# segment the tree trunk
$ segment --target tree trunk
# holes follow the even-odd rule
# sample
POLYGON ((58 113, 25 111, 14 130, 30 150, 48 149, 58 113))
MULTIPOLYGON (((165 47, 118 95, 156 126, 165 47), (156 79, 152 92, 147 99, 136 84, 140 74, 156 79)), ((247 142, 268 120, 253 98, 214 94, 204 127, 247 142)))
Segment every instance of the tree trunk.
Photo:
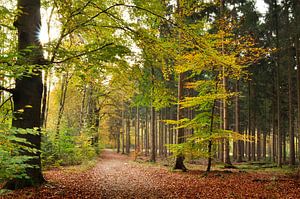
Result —
POLYGON ((47 126, 47 123, 49 110, 50 98, 51 87, 52 81, 52 75, 51 71, 49 71, 48 84, 47 94, 46 105, 45 115, 44 122, 44 127, 46 130, 47 126))
POLYGON ((85 115, 85 105, 86 107, 85 103, 86 99, 86 94, 87 88, 86 83, 84 86, 82 99, 81 102, 80 118, 79 125, 81 130, 83 128, 85 115))
MULTIPOLYGON (((224 139, 222 139, 219 141, 218 148, 218 152, 219 160, 222 162, 224 162, 224 139)), ((223 104, 221 100, 219 101, 220 119, 220 129, 223 129, 223 104)))
POLYGON ((262 147, 263 145, 262 150, 262 157, 264 161, 266 161, 267 149, 267 132, 265 132, 267 131, 263 132, 263 140, 262 147))
POLYGON ((46 69, 44 73, 43 89, 42 102, 41 119, 41 127, 45 127, 46 123, 46 114, 47 98, 48 91, 47 86, 48 74, 48 70, 46 69))
POLYGON ((159 138, 158 142, 159 144, 158 143, 159 148, 158 146, 159 152, 159 156, 162 157, 163 155, 163 121, 162 123, 163 117, 163 113, 162 108, 159 112, 158 119, 158 126, 159 124, 158 131, 159 138))
POLYGON ((260 128, 257 128, 257 146, 256 144, 257 148, 257 161, 260 161, 261 159, 261 132, 260 128))
POLYGON ((130 140, 130 120, 129 115, 126 122, 126 154, 129 154, 130 152, 130 143, 131 145, 130 140))
POLYGON ((255 161, 256 159, 256 138, 255 140, 256 136, 256 114, 255 110, 253 110, 252 119, 252 126, 251 135, 253 139, 253 142, 251 144, 251 148, 252 160, 255 161))
MULTIPOLYGON (((153 105, 154 100, 152 97, 151 101, 150 114, 150 124, 151 140, 151 144, 150 161, 152 162, 156 162, 156 117, 154 103, 153 105)), ((154 71, 154 67, 152 65, 151 70, 151 82, 152 86, 151 90, 151 94, 154 95, 154 75, 155 75, 154 71)))
POLYGON ((148 109, 146 106, 145 121, 145 154, 146 156, 149 155, 149 129, 148 114, 148 109))
POLYGON ((297 91, 298 97, 297 95, 298 111, 298 115, 297 119, 298 119, 297 123, 298 145, 298 158, 300 163, 300 41, 299 43, 300 35, 300 14, 299 16, 300 10, 300 2, 298 1, 293 1, 295 2, 294 7, 295 25, 293 26, 297 28, 295 32, 295 42, 296 54, 297 72, 297 91))
MULTIPOLYGON (((183 171, 187 171, 187 170, 184 164, 184 154, 177 154, 176 159, 175 166, 174 164, 174 169, 179 169, 183 171)), ((184 74, 182 73, 180 73, 178 79, 178 102, 180 102, 183 98, 183 84, 184 74)), ((177 131, 178 133, 178 144, 180 144, 184 143, 184 130, 183 128, 179 128, 177 131)), ((178 121, 184 118, 184 115, 183 110, 180 103, 178 103, 177 110, 177 121, 178 121)))
MULTIPOLYGON (((178 77, 178 94, 177 99, 178 103, 177 108, 177 121, 178 121, 184 118, 184 116, 183 109, 181 109, 181 105, 179 102, 184 98, 183 93, 184 73, 180 73, 178 77)), ((179 169, 183 171, 185 171, 187 170, 184 164, 184 158, 185 160, 184 154, 181 153, 176 155, 175 166, 174 164, 174 169, 179 169)), ((177 12, 178 16, 177 21, 179 24, 182 20, 184 15, 183 10, 183 9, 181 6, 181 1, 179 0, 177 0, 177 12)), ((183 128, 179 128, 177 131, 177 139, 178 143, 176 144, 180 144, 184 143, 184 130, 183 128)), ((180 29, 179 32, 178 39, 180 43, 181 38, 180 29)))
POLYGON ((291 66, 292 68, 290 61, 288 64, 288 96, 289 100, 288 105, 288 120, 289 126, 288 128, 290 140, 289 144, 290 148, 290 165, 295 165, 295 147, 294 136, 293 123, 292 110, 293 112, 292 105, 292 77, 291 70, 292 72, 291 66))
MULTIPOLYGON (((300 163, 300 41, 299 43, 300 34, 297 34, 296 38, 295 39, 296 53, 297 71, 297 93, 298 117, 297 123, 298 137, 298 158, 300 163)), ((300 7, 300 5, 298 6, 300 7)), ((300 8, 298 9, 300 10, 300 8)))
POLYGON ((152 162, 156 162, 156 133, 155 116, 156 116, 155 111, 155 109, 152 104, 151 107, 151 119, 150 117, 151 121, 150 123, 151 133, 151 148, 150 161, 152 162))
POLYGON ((60 136, 59 135, 61 121, 63 114, 65 103, 67 91, 69 79, 69 75, 68 72, 62 76, 61 84, 61 92, 60 99, 59 110, 57 119, 56 128, 56 137, 60 136))
POLYGON ((136 138, 137 142, 136 143, 137 145, 136 149, 139 150, 140 150, 140 119, 139 106, 137 106, 136 109, 136 138))
MULTIPOLYGON (((13 93, 14 109, 14 117, 12 122, 12 126, 17 128, 28 129, 40 128, 41 122, 41 104, 43 89, 42 77, 41 72, 38 66, 35 66, 34 74, 24 74, 25 76, 16 80, 15 88, 13 93)), ((14 24, 18 30, 18 50, 21 55, 18 60, 18 64, 22 65, 41 65, 45 63, 41 47, 36 35, 41 26, 40 5, 40 0, 33 0, 29 1, 25 0, 18 0, 18 8, 21 12, 14 24)), ((13 179, 7 182, 5 188, 10 189, 16 189, 28 186, 33 186, 42 184, 45 180, 42 175, 40 154, 41 144, 41 134, 19 134, 18 136, 26 139, 31 145, 30 147, 34 148, 39 151, 35 154, 29 151, 23 151, 21 155, 36 156, 27 163, 34 167, 26 169, 27 178, 17 179, 13 179)))
POLYGON ((121 121, 122 119, 121 124, 121 131, 122 147, 122 154, 125 154, 125 130, 126 132, 125 125, 125 107, 124 102, 122 102, 122 106, 121 121))
MULTIPOLYGON (((239 79, 238 81, 237 79, 236 84, 235 92, 238 93, 235 98, 235 132, 240 133, 240 111, 239 94, 240 91, 239 86, 239 79)), ((242 152, 243 144, 241 140, 240 139, 237 143, 237 162, 242 162, 242 152)))
MULTIPOLYGON (((249 139, 251 135, 252 125, 252 117, 251 110, 252 112, 251 103, 252 103, 251 98, 251 82, 252 81, 248 80, 248 137, 249 139)), ((252 159, 251 154, 252 156, 251 151, 251 142, 248 141, 247 143, 248 161, 251 161, 252 159)))
POLYGON ((277 0, 273 0, 274 6, 275 9, 273 10, 275 19, 275 25, 276 43, 276 47, 278 50, 276 57, 275 65, 276 69, 276 102, 277 108, 276 106, 277 112, 277 142, 278 154, 277 163, 279 167, 282 167, 282 142, 281 123, 281 115, 280 96, 280 57, 279 53, 280 48, 279 43, 279 19, 278 13, 279 11, 277 3, 277 0))
POLYGON ((118 131, 116 136, 117 148, 117 153, 120 153, 121 144, 120 139, 120 131, 118 131))
MULTIPOLYGON (((168 133, 169 133, 168 130, 169 128, 168 127, 169 125, 165 123, 164 124, 164 128, 165 126, 164 131, 164 144, 163 149, 164 153, 163 151, 165 157, 167 157, 168 152, 167 149, 166 144, 168 144, 168 136, 169 138, 168 133)), ((165 108, 165 118, 163 119, 167 119, 167 114, 168 116, 167 111, 169 109, 165 108)))
POLYGON ((210 172, 212 163, 212 147, 213 145, 211 136, 212 136, 213 131, 214 119, 214 115, 216 103, 216 99, 215 101, 214 99, 211 111, 210 124, 210 138, 208 142, 208 162, 206 171, 209 172, 210 172))
MULTIPOLYGON (((224 162, 226 165, 227 166, 232 166, 232 164, 230 158, 230 149, 229 138, 225 138, 224 141, 224 162)), ((223 102, 223 129, 225 130, 229 130, 228 113, 228 105, 225 99, 223 102)), ((223 78, 223 84, 225 91, 226 93, 227 91, 227 79, 224 75, 223 78)))

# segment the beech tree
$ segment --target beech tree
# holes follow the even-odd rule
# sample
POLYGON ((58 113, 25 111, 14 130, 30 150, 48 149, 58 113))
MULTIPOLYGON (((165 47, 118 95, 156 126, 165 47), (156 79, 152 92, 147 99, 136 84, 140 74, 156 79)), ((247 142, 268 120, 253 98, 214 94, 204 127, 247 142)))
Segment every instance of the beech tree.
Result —
POLYGON ((40 31, 41 23, 40 8, 41 4, 40 0, 34 0, 30 1, 24 0, 18 0, 18 9, 20 13, 13 25, 18 29, 18 50, 19 54, 17 64, 25 67, 32 68, 32 72, 27 71, 19 78, 15 79, 15 88, 10 91, 13 95, 14 109, 13 108, 14 116, 12 122, 12 126, 18 128, 35 130, 36 132, 25 134, 19 134, 18 137, 24 138, 28 141, 28 145, 36 150, 35 154, 31 151, 24 151, 24 154, 33 157, 33 158, 27 162, 32 166, 26 169, 27 178, 17 179, 13 179, 6 183, 6 188, 11 189, 15 189, 35 185, 40 185, 45 181, 42 174, 40 153, 41 145, 41 135, 40 131, 41 119, 41 103, 43 87, 41 71, 42 67, 46 62, 44 59, 42 49, 38 37, 38 32, 40 31))

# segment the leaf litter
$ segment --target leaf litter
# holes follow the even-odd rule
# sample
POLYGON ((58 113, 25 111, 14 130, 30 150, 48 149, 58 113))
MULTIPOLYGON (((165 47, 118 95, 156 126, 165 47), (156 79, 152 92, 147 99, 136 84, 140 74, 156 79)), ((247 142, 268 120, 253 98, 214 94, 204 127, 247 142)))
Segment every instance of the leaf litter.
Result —
POLYGON ((114 198, 112 199, 124 198, 215 198, 300 198, 300 180, 291 176, 259 172, 240 172, 237 170, 229 171, 213 171, 207 174, 203 171, 192 170, 185 173, 177 172, 173 172, 167 167, 162 167, 155 165, 150 165, 133 162, 131 157, 121 155, 109 150, 105 150, 94 167, 84 171, 76 171, 76 167, 69 168, 55 169, 44 172, 47 183, 39 187, 31 188, 27 188, 10 192, 0 196, 1 199, 12 198, 32 198, 36 199, 45 198, 105 198, 114 198))

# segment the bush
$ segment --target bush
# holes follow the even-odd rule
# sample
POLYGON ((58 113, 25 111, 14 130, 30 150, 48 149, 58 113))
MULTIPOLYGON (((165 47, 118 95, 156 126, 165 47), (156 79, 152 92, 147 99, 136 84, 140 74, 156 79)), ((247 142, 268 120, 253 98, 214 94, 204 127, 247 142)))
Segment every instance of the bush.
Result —
POLYGON ((57 136, 54 132, 49 131, 45 133, 42 139, 42 155, 41 153, 43 167, 47 168, 52 167, 57 167, 61 165, 63 166, 70 165, 77 165, 83 163, 84 161, 93 159, 97 155, 96 151, 98 150, 92 146, 91 139, 83 133, 77 136, 74 129, 66 129, 62 130, 57 136))
POLYGON ((22 139, 16 136, 17 134, 28 133, 34 133, 33 130, 16 129, 4 124, 0 124, 0 183, 1 183, 10 179, 19 178, 26 178, 26 169, 32 167, 25 162, 35 157, 26 156, 19 153, 23 150, 34 152, 32 148, 24 146, 24 144, 28 145, 29 143, 26 142, 25 139, 22 139))

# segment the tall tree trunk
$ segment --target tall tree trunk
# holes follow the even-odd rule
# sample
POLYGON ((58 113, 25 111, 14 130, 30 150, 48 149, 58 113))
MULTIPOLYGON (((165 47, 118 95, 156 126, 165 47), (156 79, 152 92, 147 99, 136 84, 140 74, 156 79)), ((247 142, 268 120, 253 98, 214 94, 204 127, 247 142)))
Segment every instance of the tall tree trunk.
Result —
MULTIPOLYGON (((231 167, 232 165, 230 158, 230 147, 229 138, 225 138, 224 141, 224 162, 227 166, 231 167)), ((225 130, 229 130, 228 113, 228 105, 225 99, 223 102, 223 129, 225 130)), ((223 85, 226 93, 227 91, 227 79, 224 75, 223 80, 223 85)))
POLYGON ((52 82, 52 75, 51 70, 49 71, 48 84, 47 94, 46 105, 45 115, 44 122, 44 127, 46 130, 47 126, 48 116, 49 111, 50 99, 51 86, 52 82))
MULTIPOLYGON (((13 127, 25 129, 30 128, 28 129, 40 128, 41 122, 41 104, 43 89, 42 76, 39 67, 34 68, 34 74, 26 74, 21 78, 16 79, 15 83, 15 88, 13 93, 14 109, 14 117, 12 123, 13 127)), ((18 65, 41 65, 45 63, 41 46, 37 38, 37 32, 39 32, 41 26, 40 5, 40 0, 18 0, 17 6, 20 11, 17 19, 14 24, 18 30, 18 50, 21 55, 18 60, 18 65)), ((26 150, 22 152, 22 155, 34 156, 37 158, 30 159, 27 163, 34 167, 26 169, 27 178, 9 180, 5 187, 9 189, 16 189, 28 186, 39 185, 45 181, 42 174, 40 153, 41 145, 41 133, 35 134, 19 134, 18 136, 26 139, 32 146, 29 146, 38 150, 36 154, 26 150)))
POLYGON ((264 161, 266 161, 267 149, 267 133, 265 130, 263 133, 263 140, 262 147, 263 145, 262 150, 262 157, 264 161))
POLYGON ((122 106, 121 121, 122 119, 121 124, 121 131, 122 147, 122 154, 125 154, 125 111, 124 102, 123 102, 122 106))
POLYGON ((142 121, 141 124, 141 132, 140 130, 141 134, 140 147, 141 145, 140 149, 142 153, 143 153, 145 146, 145 136, 144 131, 145 133, 144 129, 145 125, 144 127, 144 121, 142 121))
POLYGON ((273 125, 272 130, 272 161, 275 163, 277 159, 277 138, 276 125, 276 121, 275 116, 276 118, 275 108, 272 112, 273 116, 272 127, 273 125))
POLYGON ((162 123, 163 117, 163 112, 162 108, 159 112, 158 119, 158 133, 159 137, 158 142, 159 143, 158 145, 159 147, 158 146, 159 152, 159 156, 162 157, 163 155, 163 121, 162 123))
POLYGON ((251 144, 251 148, 252 160, 255 161, 256 159, 256 138, 255 140, 256 136, 256 112, 257 111, 253 110, 252 119, 252 126, 251 135, 253 139, 253 142, 251 144))
POLYGON ((149 129, 148 114, 148 109, 146 106, 145 117, 145 154, 146 156, 149 155, 149 129))
MULTIPOLYGON (((222 162, 224 162, 224 139, 222 139, 219 141, 218 148, 218 152, 219 160, 222 162)), ((219 112, 220 116, 219 114, 220 118, 220 129, 223 129, 223 104, 221 99, 219 102, 219 107, 220 113, 219 112)))
POLYGON ((213 131, 214 119, 214 115, 216 103, 216 99, 215 101, 214 99, 211 111, 210 124, 210 138, 208 142, 208 162, 206 171, 209 172, 211 170, 212 160, 212 147, 213 145, 211 136, 212 136, 213 131))
POLYGON ((151 144, 150 161, 152 162, 156 162, 156 124, 156 117, 154 103, 153 105, 154 99, 153 100, 154 92, 154 75, 155 75, 154 71, 154 67, 152 65, 151 70, 151 80, 152 88, 151 93, 152 95, 150 113, 151 114, 150 123, 151 140, 151 144))
POLYGON ((257 146, 256 144, 257 148, 257 161, 260 161, 261 159, 261 132, 260 128, 257 128, 257 146))
POLYGON ((136 109, 136 138, 137 142, 136 143, 137 145, 136 149, 139 150, 140 150, 140 119, 139 106, 137 106, 136 109))
MULTIPOLYGON (((235 132, 240 133, 240 111, 239 94, 240 91, 239 86, 239 80, 237 80, 236 83, 235 91, 237 94, 235 98, 235 132)), ((237 162, 242 162, 242 152, 243 144, 241 140, 240 139, 237 143, 237 162)))
POLYGON ((41 119, 41 127, 45 127, 46 121, 46 112, 47 100, 47 96, 48 92, 47 85, 48 75, 49 71, 46 69, 45 71, 44 69, 44 74, 43 89, 42 102, 41 119))
POLYGON ((117 136, 116 134, 117 149, 117 153, 120 153, 121 149, 120 151, 121 147, 120 136, 120 131, 116 132, 117 136))
POLYGON ((59 110, 57 119, 56 128, 56 137, 58 137, 59 136, 60 128, 61 121, 63 114, 65 103, 67 91, 69 79, 69 75, 68 72, 62 76, 61 94, 60 97, 59 110))
POLYGON ((298 158, 300 163, 300 44, 299 40, 300 36, 300 33, 296 35, 295 39, 296 53, 297 71, 297 93, 298 117, 298 122, 297 126, 298 134, 298 158))
POLYGON ((295 23, 294 27, 296 27, 297 28, 295 32, 295 42, 296 54, 297 72, 297 91, 298 97, 297 95, 298 111, 297 122, 298 146, 298 158, 300 163, 300 41, 299 43, 300 35, 300 14, 299 16, 300 10, 300 2, 298 1, 294 1, 294 9, 295 23))
MULTIPOLYGON (((169 129, 168 127, 169 125, 165 123, 164 124, 164 138, 163 153, 166 158, 168 153, 167 149, 166 144, 168 144, 168 137, 169 133, 168 129, 169 129)), ((164 116, 165 115, 164 119, 167 119, 167 114, 168 116, 167 112, 168 108, 165 108, 165 112, 164 116)))
MULTIPOLYGON (((179 121, 184 118, 183 108, 182 110, 181 105, 179 102, 183 99, 183 84, 184 74, 182 73, 180 73, 178 79, 178 98, 177 115, 177 121, 179 121)), ((174 169, 181 169, 179 170, 185 171, 187 170, 184 164, 184 158, 185 160, 184 154, 177 154, 175 162, 174 169)), ((180 144, 184 143, 184 129, 182 128, 178 128, 177 132, 178 134, 178 144, 180 144)))
MULTIPOLYGON (((277 163, 279 167, 282 167, 282 142, 281 123, 281 116, 280 97, 280 59, 279 50, 278 51, 276 57, 276 62, 275 60, 276 68, 276 97, 277 103, 276 101, 277 109, 277 134, 278 154, 277 163)), ((279 17, 278 15, 279 11, 278 7, 277 0, 273 0, 274 7, 275 9, 273 10, 275 19, 275 25, 276 43, 276 47, 277 49, 280 49, 279 42, 279 17)))
POLYGON ((151 119, 150 125, 151 131, 150 129, 151 133, 151 148, 150 161, 152 162, 156 162, 156 133, 155 116, 156 116, 155 111, 155 109, 152 104, 151 107, 151 116, 150 120, 151 119))
MULTIPOLYGON (((224 141, 224 162, 226 165, 231 167, 232 165, 230 158, 230 147, 229 138, 225 138, 224 141)), ((223 102, 223 130, 229 130, 228 113, 228 105, 226 99, 224 99, 223 102)), ((223 89, 226 94, 227 92, 227 90, 228 78, 225 73, 225 69, 224 65, 222 71, 223 85, 223 89)), ((224 17, 225 0, 221 0, 220 3, 220 16, 223 17, 224 17)), ((224 42, 223 34, 222 37, 222 54, 225 54, 224 44, 223 40, 224 42)), ((224 29, 226 27, 221 27, 221 29, 224 29)))
POLYGON ((84 124, 85 113, 85 109, 86 103, 85 105, 86 97, 87 87, 85 83, 83 90, 83 94, 81 102, 80 118, 79 125, 81 130, 83 128, 84 124))
MULTIPOLYGON (((178 121, 184 118, 184 113, 180 103, 179 102, 184 98, 183 93, 184 73, 180 73, 178 77, 178 93, 177 98, 178 102, 177 109, 177 121, 178 121)), ((184 158, 185 160, 184 154, 181 153, 176 155, 175 166, 174 164, 174 169, 181 169, 179 170, 185 171, 187 170, 184 164, 184 158)), ((182 20, 184 15, 183 14, 183 9, 180 0, 177 0, 177 10, 178 17, 177 19, 179 24, 182 20)), ((177 139, 178 143, 176 144, 180 144, 184 143, 184 130, 183 128, 179 128, 177 131, 177 135, 178 137, 177 139)), ((180 43, 181 38, 180 29, 179 32, 179 37, 178 35, 179 43, 180 43)))
MULTIPOLYGON (((288 100, 289 98, 288 105, 288 119, 289 127, 288 127, 290 142, 289 141, 290 159, 290 165, 295 165, 295 147, 294 136, 293 123, 292 110, 293 112, 292 105, 292 73, 292 67, 290 62, 288 62, 288 100)), ((290 53, 289 54, 290 56, 290 53)))
POLYGON ((131 145, 130 138, 130 118, 129 115, 126 121, 126 154, 129 154, 130 152, 130 143, 131 145))

